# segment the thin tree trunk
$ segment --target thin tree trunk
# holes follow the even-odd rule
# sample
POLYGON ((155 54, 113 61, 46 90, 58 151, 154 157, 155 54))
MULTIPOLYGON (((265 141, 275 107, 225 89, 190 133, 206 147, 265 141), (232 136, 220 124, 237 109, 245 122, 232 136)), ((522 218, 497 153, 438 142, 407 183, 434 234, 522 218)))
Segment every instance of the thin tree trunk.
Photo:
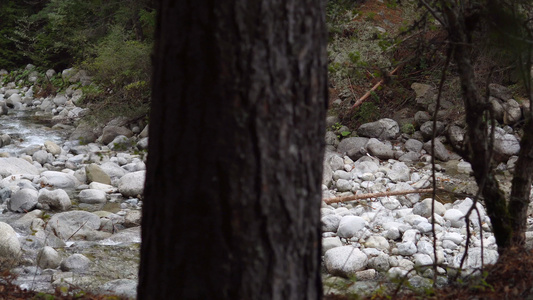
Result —
POLYGON ((163 0, 159 3, 158 29, 154 59, 153 100, 150 122, 150 141, 143 213, 141 258, 138 299, 320 299, 322 295, 320 272, 321 239, 320 216, 324 121, 327 100, 326 75, 326 37, 322 1, 308 0, 283 0, 175 1, 163 0))
POLYGON ((468 37, 469 33, 465 25, 464 17, 453 4, 446 2, 443 6, 448 22, 450 39, 454 47, 454 59, 457 65, 461 83, 462 95, 465 105, 467 128, 468 159, 472 166, 476 181, 482 193, 489 217, 490 217, 499 252, 510 246, 512 235, 511 219, 505 198, 494 175, 490 162, 489 135, 487 124, 484 119, 484 115, 488 108, 487 102, 480 96, 475 84, 475 75, 470 58, 470 41, 468 37))
POLYGON ((529 116, 528 119, 523 129, 524 133, 520 144, 521 148, 513 176, 511 195, 509 203, 509 211, 512 216, 513 239, 513 243, 518 246, 523 246, 525 243, 525 232, 527 228, 527 214, 530 198, 531 187, 533 176, 533 122, 529 116))

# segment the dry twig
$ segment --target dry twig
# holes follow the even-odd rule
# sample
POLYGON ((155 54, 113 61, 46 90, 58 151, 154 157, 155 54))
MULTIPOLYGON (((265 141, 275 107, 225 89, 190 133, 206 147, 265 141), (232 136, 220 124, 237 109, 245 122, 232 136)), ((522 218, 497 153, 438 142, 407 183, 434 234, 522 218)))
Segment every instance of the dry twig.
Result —
POLYGON ((392 196, 403 195, 417 193, 428 193, 433 192, 433 189, 415 189, 417 190, 412 190, 396 191, 388 192, 370 193, 366 194, 354 195, 324 199, 323 201, 327 204, 337 203, 358 200, 372 198, 392 196))
MULTIPOLYGON (((363 103, 380 85, 384 83, 384 79, 382 79, 370 90, 358 100, 356 102, 352 107, 351 109, 353 109, 357 107, 363 103)), ((389 73, 389 75, 392 75, 399 69, 400 65, 394 69, 394 70, 389 73)))

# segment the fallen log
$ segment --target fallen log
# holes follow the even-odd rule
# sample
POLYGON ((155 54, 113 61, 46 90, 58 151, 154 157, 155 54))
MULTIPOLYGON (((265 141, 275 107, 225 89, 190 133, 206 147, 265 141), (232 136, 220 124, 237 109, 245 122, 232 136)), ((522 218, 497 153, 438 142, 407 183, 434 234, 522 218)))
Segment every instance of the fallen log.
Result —
POLYGON ((381 197, 394 196, 410 194, 419 193, 429 193, 434 191, 431 187, 427 189, 420 189, 412 190, 396 191, 388 192, 370 193, 366 194, 354 195, 324 199, 323 201, 327 204, 337 203, 364 199, 381 197))
MULTIPOLYGON (((382 84, 383 84, 385 80, 383 79, 382 79, 364 95, 350 108, 353 109, 354 109, 363 103, 372 93, 373 92, 382 84)), ((389 73, 389 75, 394 75, 394 73, 398 70, 400 66, 397 66, 394 70, 389 73)))

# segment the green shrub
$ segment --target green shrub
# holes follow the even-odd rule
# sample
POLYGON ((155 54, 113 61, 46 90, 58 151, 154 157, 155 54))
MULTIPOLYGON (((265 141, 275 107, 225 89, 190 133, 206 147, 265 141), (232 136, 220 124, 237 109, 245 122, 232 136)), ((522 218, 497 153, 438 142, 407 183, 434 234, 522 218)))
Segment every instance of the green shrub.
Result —
POLYGON ((401 128, 401 132, 406 134, 410 134, 410 135, 414 133, 415 131, 415 127, 414 125, 410 123, 405 123, 407 124, 403 124, 401 128))
POLYGON ((380 112, 379 108, 374 102, 370 101, 368 102, 364 102, 359 108, 353 115, 353 117, 361 123, 366 123, 371 122, 377 120, 380 116, 380 112))
POLYGON ((94 59, 85 61, 84 66, 94 75, 96 80, 107 85, 108 84, 115 86, 123 87, 129 84, 143 81, 148 82, 151 74, 151 68, 150 55, 152 47, 151 43, 147 42, 141 42, 130 39, 128 35, 122 28, 115 26, 107 37, 100 43, 95 48, 96 57, 94 59))

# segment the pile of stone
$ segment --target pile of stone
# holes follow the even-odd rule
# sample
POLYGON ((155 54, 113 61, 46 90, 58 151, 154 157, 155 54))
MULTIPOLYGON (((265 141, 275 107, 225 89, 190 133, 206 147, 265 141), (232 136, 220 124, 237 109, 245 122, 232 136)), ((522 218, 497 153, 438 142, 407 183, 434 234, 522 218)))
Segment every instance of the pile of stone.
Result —
MULTIPOLYGON (((414 193, 401 196, 387 196, 343 203, 323 204, 322 213, 323 245, 325 268, 329 274, 344 277, 356 277, 359 281, 374 280, 383 276, 391 278, 407 275, 411 284, 417 286, 430 284, 434 274, 430 265, 435 261, 434 253, 437 255, 437 263, 457 268, 465 251, 466 243, 466 226, 465 215, 473 204, 472 198, 459 199, 452 203, 435 202, 435 214, 431 214, 431 197, 421 200, 419 194, 414 193), (435 220, 436 251, 434 252, 432 229, 432 220, 435 220), (420 267, 420 272, 409 272, 416 267, 420 267)), ((354 162, 350 157, 329 153, 325 163, 332 169, 330 186, 323 185, 323 199, 330 199, 336 196, 382 192, 406 191, 429 187, 430 172, 428 168, 416 169, 396 160, 380 161, 365 155, 354 162)), ((490 226, 490 221, 482 205, 477 203, 481 218, 472 215, 469 225, 471 231, 469 256, 464 266, 466 274, 481 266, 481 244, 485 264, 494 263, 498 256, 495 241, 490 226)), ((449 274, 446 268, 438 267, 440 283, 445 283, 449 274)), ((445 174, 438 172, 438 177, 445 178, 445 174)), ((324 183, 328 183, 327 177, 324 183)))

